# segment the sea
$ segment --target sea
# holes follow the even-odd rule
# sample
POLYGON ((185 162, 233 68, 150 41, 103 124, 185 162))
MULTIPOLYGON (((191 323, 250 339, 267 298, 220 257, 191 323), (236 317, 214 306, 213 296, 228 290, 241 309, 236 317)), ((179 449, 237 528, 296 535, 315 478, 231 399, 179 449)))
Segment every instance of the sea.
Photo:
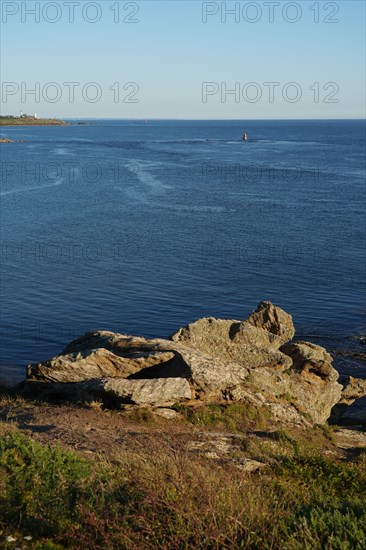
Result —
POLYGON ((1 136, 15 141, 1 145, 1 287, 0 379, 12 384, 24 378, 27 364, 42 361, 60 353, 66 344, 89 330, 101 329, 142 336, 166 338, 182 326, 204 316, 244 320, 261 300, 269 300, 293 315, 297 338, 323 345, 334 355, 334 364, 341 374, 366 377, 366 362, 354 353, 365 353, 366 311, 365 121, 357 120, 258 121, 106 120, 77 120, 64 127, 1 127, 1 136))

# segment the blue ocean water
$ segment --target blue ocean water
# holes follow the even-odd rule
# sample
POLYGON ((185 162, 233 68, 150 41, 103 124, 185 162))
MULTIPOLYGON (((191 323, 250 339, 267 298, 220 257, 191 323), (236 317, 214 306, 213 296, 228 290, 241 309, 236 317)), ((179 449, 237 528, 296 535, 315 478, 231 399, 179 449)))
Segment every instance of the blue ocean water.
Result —
MULTIPOLYGON (((165 337, 183 325, 205 315, 243 320, 262 299, 271 300, 293 315, 298 337, 323 344, 330 350, 358 348, 358 342, 348 338, 365 332, 366 301, 365 296, 366 253, 365 208, 365 124, 361 121, 119 121, 104 120, 61 127, 3 127, 0 134, 20 142, 1 145, 1 350, 0 379, 13 380, 24 377, 24 368, 29 362, 41 361, 60 352, 65 344, 90 329, 107 329, 124 333, 165 337), (244 130, 248 135, 248 142, 241 141, 244 130)), ((337 357, 336 366, 342 372, 366 377, 366 363, 337 357)))

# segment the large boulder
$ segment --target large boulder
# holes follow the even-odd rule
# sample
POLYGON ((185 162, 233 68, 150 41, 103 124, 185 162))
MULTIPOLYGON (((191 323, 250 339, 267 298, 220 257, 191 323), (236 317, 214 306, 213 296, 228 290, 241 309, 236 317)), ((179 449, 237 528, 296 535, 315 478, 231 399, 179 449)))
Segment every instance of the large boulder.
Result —
POLYGON ((113 352, 103 348, 78 351, 61 355, 43 363, 30 364, 27 369, 27 378, 30 380, 36 380, 48 382, 78 382, 90 379, 110 377, 126 378, 139 372, 145 368, 164 366, 170 362, 174 357, 174 353, 168 351, 164 352, 154 351, 147 353, 143 351, 133 353, 126 357, 121 357, 113 352))
POLYGON ((296 342, 298 343, 286 344, 280 349, 292 359, 292 366, 285 370, 262 368, 251 370, 249 379, 255 386, 267 395, 274 395, 279 398, 283 398, 294 405, 298 411, 305 413, 314 422, 320 424, 325 423, 330 416, 332 408, 340 399, 342 387, 337 381, 339 374, 331 365, 332 358, 322 347, 306 342, 296 342))
POLYGON ((330 419, 330 422, 334 424, 342 424, 342 416, 350 405, 357 399, 366 395, 366 380, 350 376, 346 377, 342 377, 340 380, 343 386, 341 397, 338 403, 333 407, 330 419))
POLYGON ((339 373, 332 367, 332 358, 323 347, 307 342, 301 342, 285 344, 281 347, 281 351, 287 354, 293 360, 293 366, 286 374, 288 375, 289 393, 294 396, 297 405, 313 419, 316 423, 324 423, 330 416, 332 408, 340 399, 342 390, 342 386, 338 383, 339 373))
POLYGON ((343 388, 340 403, 344 403, 348 405, 352 404, 355 400, 366 395, 366 380, 353 377, 349 375, 349 377, 343 388))
POLYGON ((315 377, 317 382, 319 378, 325 381, 334 380, 338 380, 339 376, 338 372, 332 367, 332 358, 325 348, 308 342, 298 341, 300 342, 285 344, 280 348, 282 352, 291 357, 294 371, 301 374, 302 376, 306 376, 309 382, 315 377))
POLYGON ((247 321, 229 320, 210 318, 202 318, 180 329, 170 337, 175 342, 180 342, 192 348, 227 361, 233 361, 249 369, 260 367, 278 367, 289 368, 293 362, 277 349, 284 343, 278 336, 262 328, 254 326, 247 321))
POLYGON ((181 342, 191 347, 207 353, 215 354, 215 350, 221 357, 230 358, 230 353, 226 350, 231 341, 231 329, 232 325, 240 324, 240 321, 227 320, 210 317, 208 318, 202 318, 180 329, 170 337, 173 342, 181 342))
POLYGON ((73 383, 56 383, 52 384, 36 381, 28 381, 25 390, 42 398, 65 399, 75 401, 91 402, 99 399, 107 406, 118 407, 122 405, 133 405, 170 406, 178 402, 190 400, 192 396, 190 384, 185 378, 140 379, 100 378, 73 383))
POLYGON ((129 380, 109 379, 100 381, 100 389, 104 395, 111 396, 111 398, 121 403, 129 403, 139 405, 169 406, 181 401, 190 400, 192 396, 191 388, 189 382, 183 378, 160 378, 162 379, 136 380, 129 380))
POLYGON ((254 326, 261 328, 271 333, 276 335, 281 339, 282 343, 292 340, 295 334, 295 328, 292 320, 292 316, 277 306, 273 305, 270 301, 262 301, 248 318, 248 322, 254 326))
MULTIPOLYGON (((43 363, 31 364, 27 370, 27 382, 70 383, 103 378, 128 379, 163 379, 182 378, 188 381, 195 395, 207 400, 221 398, 228 389, 244 383, 248 375, 248 370, 235 362, 222 360, 180 343, 161 339, 148 339, 103 331, 97 331, 85 335, 67 346, 63 354, 43 363), (98 346, 98 344, 104 347, 88 350, 88 346, 98 346)), ((78 392, 82 391, 88 386, 80 386, 78 392)), ((36 387, 28 384, 28 388, 36 387)))

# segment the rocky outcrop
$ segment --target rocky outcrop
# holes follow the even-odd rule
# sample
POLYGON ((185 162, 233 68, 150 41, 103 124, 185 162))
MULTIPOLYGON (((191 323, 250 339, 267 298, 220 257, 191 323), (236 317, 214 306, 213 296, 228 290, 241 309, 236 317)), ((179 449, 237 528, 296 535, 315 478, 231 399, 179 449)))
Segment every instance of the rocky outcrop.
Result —
POLYGON ((366 395, 366 380, 361 379, 350 376, 345 378, 344 376, 341 382, 343 386, 341 397, 337 404, 333 407, 330 418, 330 422, 334 424, 343 424, 343 415, 347 410, 350 405, 357 399, 366 395))
POLYGON ((28 383, 28 387, 35 394, 42 396, 49 395, 50 391, 53 398, 89 402, 100 400, 107 406, 119 408, 122 405, 149 405, 170 406, 178 402, 190 400, 192 396, 191 388, 189 382, 183 378, 167 378, 144 380, 135 380, 115 378, 107 378, 105 379, 94 379, 76 383, 58 383, 49 385, 45 383, 33 381, 28 383))
POLYGON ((286 344, 280 348, 282 352, 287 354, 292 360, 292 367, 281 378, 281 385, 283 385, 285 393, 293 397, 297 406, 302 412, 306 412, 312 419, 315 423, 323 423, 329 418, 332 408, 339 400, 341 396, 342 387, 337 381, 339 377, 338 373, 332 366, 332 358, 323 347, 311 343, 299 341, 301 342, 286 344))
POLYGON ((250 369, 250 374, 247 380, 247 386, 249 381, 255 389, 265 396, 267 403, 273 401, 273 396, 282 401, 282 408, 275 404, 270 405, 272 412, 276 411, 283 416, 295 416, 295 411, 303 413, 314 422, 320 424, 327 421, 334 406, 340 399, 342 387, 338 382, 338 373, 331 365, 331 358, 324 348, 305 342, 290 344, 281 347, 281 352, 285 353, 292 362, 290 367, 277 366, 277 368, 259 367, 250 369), (297 411, 286 410, 283 415, 283 401, 294 406, 297 411))
POLYGON ((366 380, 353 377, 349 375, 349 377, 343 388, 340 403, 344 403, 348 405, 352 404, 355 400, 366 395, 366 380))
POLYGON ((222 462, 228 462, 234 465, 242 471, 250 473, 265 468, 266 464, 253 459, 241 456, 242 452, 242 438, 236 434, 214 433, 198 433, 195 440, 189 442, 185 448, 188 452, 202 456, 208 459, 219 460, 222 462))
POLYGON ((177 331, 170 340, 150 339, 105 331, 91 332, 70 343, 60 355, 42 363, 33 364, 28 367, 25 391, 35 394, 83 401, 102 400, 106 406, 120 406, 126 404, 165 407, 177 402, 243 402, 259 407, 265 406, 279 420, 286 420, 300 424, 306 422, 303 413, 314 422, 321 423, 326 421, 334 404, 340 400, 341 388, 337 381, 338 374, 332 366, 330 356, 325 349, 306 342, 284 343, 294 336, 292 317, 269 302, 262 302, 246 321, 207 318, 201 319, 177 331))
POLYGON ((281 339, 283 343, 292 340, 295 334, 295 328, 292 320, 292 316, 280 308, 267 301, 262 301, 254 312, 249 316, 248 321, 252 325, 263 329, 271 333, 276 335, 281 339))
POLYGON ((247 321, 224 320, 212 318, 203 318, 179 330, 170 338, 175 342, 180 342, 190 347, 220 358, 227 361, 234 361, 246 368, 271 367, 283 366, 285 368, 291 367, 292 361, 277 349, 284 343, 279 337, 261 328, 255 327, 247 321))
POLYGON ((120 357, 111 351, 102 348, 69 353, 59 356, 43 363, 33 364, 28 367, 27 372, 27 376, 29 380, 38 380, 46 382, 56 382, 60 383, 67 382, 79 382, 91 379, 110 377, 127 378, 139 372, 145 368, 156 367, 165 365, 174 358, 174 352, 161 352, 157 351, 133 353, 128 357, 120 357))
MULTIPOLYGON (((229 388, 242 384, 247 378, 249 371, 236 363, 222 360, 196 350, 178 342, 174 343, 168 340, 156 339, 149 340, 142 338, 102 331, 91 332, 68 345, 63 354, 44 363, 32 364, 27 368, 27 382, 75 383, 108 377, 118 379, 143 379, 147 380, 181 378, 188 380, 195 395, 207 400, 220 397, 229 388)), ((75 391, 80 399, 81 392, 87 392, 88 385, 79 385, 79 389, 75 391)), ((89 399, 90 395, 85 393, 85 397, 89 399)))

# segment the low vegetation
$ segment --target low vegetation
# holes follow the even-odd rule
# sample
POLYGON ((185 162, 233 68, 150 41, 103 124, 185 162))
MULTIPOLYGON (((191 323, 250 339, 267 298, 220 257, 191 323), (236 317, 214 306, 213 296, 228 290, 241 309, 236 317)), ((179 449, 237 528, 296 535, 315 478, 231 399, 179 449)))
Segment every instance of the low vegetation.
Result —
MULTIPOLYGON (((239 405, 228 407, 212 406, 182 411, 183 419, 194 431, 199 428, 228 429, 242 436, 243 448, 248 457, 264 460, 267 467, 249 475, 230 463, 184 452, 163 442, 151 448, 147 445, 139 450, 126 448, 113 458, 95 454, 92 461, 86 454, 76 453, 59 446, 41 444, 23 434, 16 426, 0 424, 0 548, 56 549, 69 548, 108 549, 242 548, 265 549, 364 549, 366 544, 366 454, 361 453, 351 461, 342 460, 332 450, 332 436, 328 429, 319 427, 300 431, 279 429, 268 432, 262 443, 252 435, 265 432, 246 432, 249 424, 258 431, 268 420, 247 411, 245 415, 239 405)), ((154 424, 154 417, 142 412, 134 419, 149 431, 154 424)))
POLYGON ((184 405, 177 405, 173 408, 180 413, 186 420, 196 426, 200 426, 220 428, 238 432, 249 429, 261 429, 265 428, 269 425, 270 415, 269 411, 264 407, 260 408, 250 404, 235 403, 230 405, 208 404, 195 407, 188 407, 184 405))
POLYGON ((48 125, 66 125, 67 123, 61 120, 57 119, 46 119, 36 118, 33 116, 23 115, 22 117, 8 116, 0 116, 0 126, 13 126, 24 125, 28 126, 33 125, 39 126, 48 125))

